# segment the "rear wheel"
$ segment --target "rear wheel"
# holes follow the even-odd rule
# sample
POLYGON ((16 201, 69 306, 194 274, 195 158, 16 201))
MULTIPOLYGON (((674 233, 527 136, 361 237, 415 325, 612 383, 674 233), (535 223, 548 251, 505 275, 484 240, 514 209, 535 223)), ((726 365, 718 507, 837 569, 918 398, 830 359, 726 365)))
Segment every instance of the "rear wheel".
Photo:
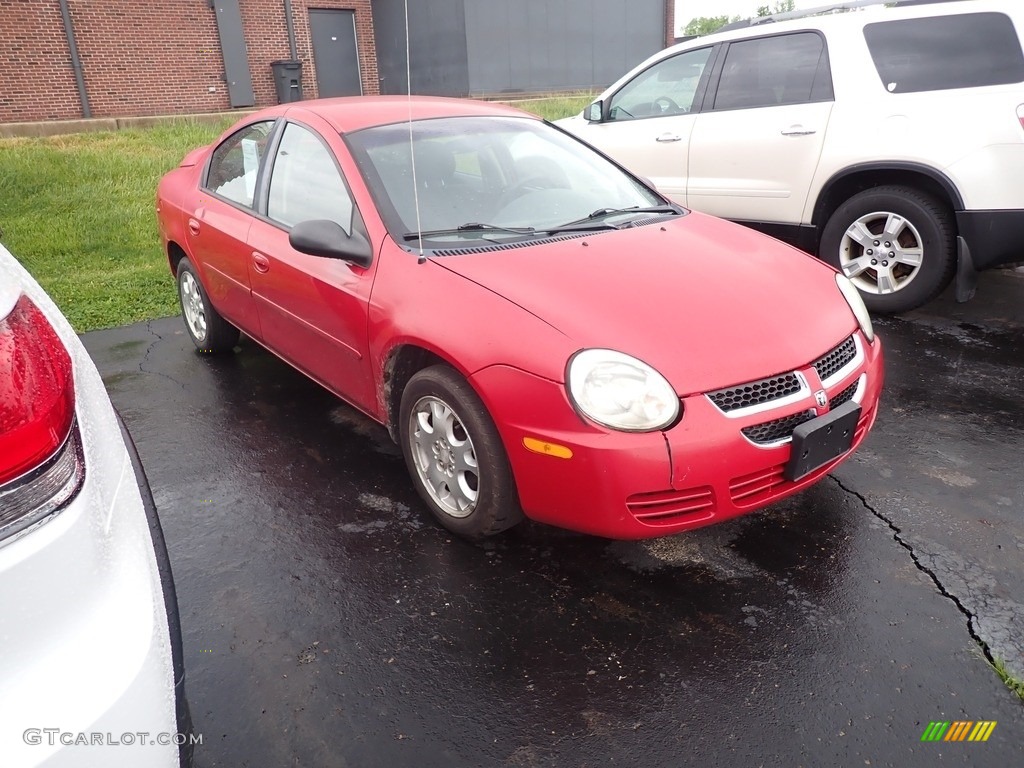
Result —
POLYGON ((455 534, 472 539, 479 539, 496 534, 520 522, 522 515, 509 462, 497 429, 476 393, 458 373, 445 365, 436 365, 418 372, 410 380, 403 392, 400 410, 400 441, 408 469, 419 494, 441 525, 455 534))
POLYGON ((238 329, 220 316, 210 303, 208 296, 188 258, 182 258, 177 267, 177 282, 179 298, 183 317, 188 334, 199 352, 209 354, 231 351, 238 343, 240 333, 238 329))
POLYGON ((843 272, 860 291, 868 308, 877 313, 898 313, 918 307, 935 297, 951 280, 956 264, 953 214, 940 200, 910 187, 887 186, 864 191, 850 198, 833 213, 822 234, 819 256, 843 272))

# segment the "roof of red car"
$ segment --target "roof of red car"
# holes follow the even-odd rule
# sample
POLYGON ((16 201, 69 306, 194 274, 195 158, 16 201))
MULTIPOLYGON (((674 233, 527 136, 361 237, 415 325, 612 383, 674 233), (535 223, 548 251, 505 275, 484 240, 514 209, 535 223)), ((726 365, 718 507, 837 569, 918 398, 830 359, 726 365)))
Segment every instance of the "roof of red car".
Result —
POLYGON ((297 117, 304 111, 313 113, 328 121, 337 130, 342 133, 350 132, 373 126, 409 121, 410 113, 413 120, 446 117, 481 116, 530 116, 525 112, 505 105, 465 99, 417 96, 365 96, 312 100, 282 105, 264 110, 260 115, 275 115, 288 114, 297 117))

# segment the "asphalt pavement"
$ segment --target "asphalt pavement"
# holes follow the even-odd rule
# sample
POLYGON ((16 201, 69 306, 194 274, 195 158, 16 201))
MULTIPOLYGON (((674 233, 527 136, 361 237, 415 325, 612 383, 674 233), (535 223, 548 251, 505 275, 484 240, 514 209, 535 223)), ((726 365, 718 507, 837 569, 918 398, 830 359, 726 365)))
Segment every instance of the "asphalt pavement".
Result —
POLYGON ((876 323, 887 349, 887 387, 876 428, 859 453, 816 487, 762 512, 688 534, 644 542, 612 542, 528 524, 480 546, 453 539, 428 520, 386 432, 248 340, 230 357, 204 358, 195 354, 178 317, 83 336, 137 444, 161 515, 175 572, 184 634, 188 692, 198 734, 197 766, 215 766, 650 766, 1010 766, 1024 764, 1024 707, 991 670, 987 659, 999 658, 1024 679, 1024 400, 1024 274, 1003 271, 983 274, 975 301, 959 306, 947 295, 921 311, 876 323), (921 742, 930 721, 997 721, 988 742, 921 742))

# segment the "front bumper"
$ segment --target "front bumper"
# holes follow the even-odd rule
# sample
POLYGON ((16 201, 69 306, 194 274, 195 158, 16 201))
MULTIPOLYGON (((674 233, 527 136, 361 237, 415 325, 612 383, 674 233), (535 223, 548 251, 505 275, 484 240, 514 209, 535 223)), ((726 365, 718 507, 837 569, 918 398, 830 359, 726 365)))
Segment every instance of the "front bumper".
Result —
POLYGON ((812 370, 805 372, 809 382, 808 396, 767 411, 729 419, 702 394, 683 398, 683 417, 677 425, 663 432, 633 434, 603 430, 584 421, 575 414, 562 385, 509 367, 490 367, 471 377, 494 418, 506 446, 524 513, 533 520, 585 533, 620 539, 640 539, 672 534, 712 524, 759 509, 811 485, 848 457, 863 441, 875 421, 884 376, 882 346, 878 337, 870 345, 860 336, 863 360, 825 388, 831 399, 861 381, 855 398, 862 408, 851 451, 793 483, 782 477, 792 449, 788 442, 759 446, 743 435, 741 429, 816 407, 813 394, 821 383, 812 370), (527 450, 523 438, 532 438, 570 448, 573 457, 566 459, 527 450))

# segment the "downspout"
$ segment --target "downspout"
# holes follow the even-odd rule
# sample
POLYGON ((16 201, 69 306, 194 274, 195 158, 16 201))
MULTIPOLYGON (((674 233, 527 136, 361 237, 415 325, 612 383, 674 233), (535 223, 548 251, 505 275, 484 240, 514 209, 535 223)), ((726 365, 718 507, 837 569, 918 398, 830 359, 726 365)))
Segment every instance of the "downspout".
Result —
POLYGON ((79 97, 84 118, 91 118, 92 115, 84 80, 82 63, 78 51, 75 39, 73 26, 68 5, 68 0, 60 0, 60 7, 72 64, 74 70, 79 97))
POLYGON ((291 0, 284 0, 285 17, 289 43, 290 57, 292 61, 297 61, 297 49, 294 24, 292 10, 292 5, 291 0))

